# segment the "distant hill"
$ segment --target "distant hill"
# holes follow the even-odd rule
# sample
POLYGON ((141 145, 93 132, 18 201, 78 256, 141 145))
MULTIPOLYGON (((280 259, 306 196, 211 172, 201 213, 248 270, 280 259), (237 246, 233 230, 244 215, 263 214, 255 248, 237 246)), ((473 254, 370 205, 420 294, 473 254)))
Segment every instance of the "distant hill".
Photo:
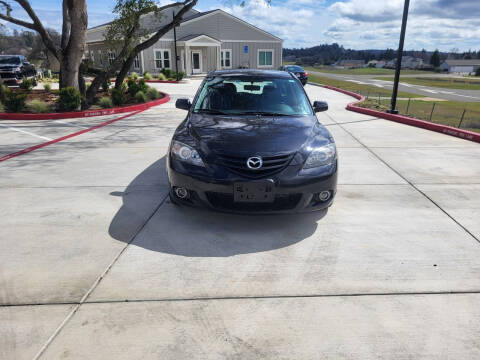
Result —
MULTIPOLYGON (((295 62, 304 65, 330 65, 340 60, 363 60, 367 62, 371 60, 391 60, 395 58, 397 51, 393 49, 379 50, 380 49, 360 50, 347 49, 336 43, 331 44, 324 44, 308 48, 290 49, 287 48, 283 49, 283 57, 285 61, 295 62)), ((448 57, 458 59, 469 58, 480 58, 480 52, 470 51, 466 53, 450 53, 440 52, 441 61, 448 57)), ((428 63, 433 52, 424 50, 419 51, 413 50, 406 50, 403 55, 419 58, 423 58, 424 62, 428 63)))

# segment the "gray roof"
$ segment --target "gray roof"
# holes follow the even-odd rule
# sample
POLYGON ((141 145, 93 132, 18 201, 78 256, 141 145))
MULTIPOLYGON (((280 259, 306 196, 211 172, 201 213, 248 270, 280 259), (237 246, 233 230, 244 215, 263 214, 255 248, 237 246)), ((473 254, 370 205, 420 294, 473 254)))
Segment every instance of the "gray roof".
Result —
POLYGON ((215 40, 219 41, 219 40, 211 36, 204 34, 190 34, 192 35, 188 35, 181 38, 177 39, 177 41, 187 41, 201 36, 205 36, 215 40))
POLYGON ((448 59, 444 62, 451 66, 480 66, 480 59, 468 59, 462 60, 448 59))

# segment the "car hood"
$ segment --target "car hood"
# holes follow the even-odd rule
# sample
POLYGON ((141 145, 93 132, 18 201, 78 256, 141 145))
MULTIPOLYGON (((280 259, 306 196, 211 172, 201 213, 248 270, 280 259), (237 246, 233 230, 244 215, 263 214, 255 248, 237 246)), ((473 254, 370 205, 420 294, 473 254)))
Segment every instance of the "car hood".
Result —
POLYGON ((283 117, 233 116, 207 115, 203 114, 191 114, 190 122, 190 133, 196 140, 204 151, 209 152, 251 155, 255 153, 263 155, 268 154, 289 153, 298 151, 314 137, 320 136, 326 144, 329 140, 322 136, 316 116, 283 117))

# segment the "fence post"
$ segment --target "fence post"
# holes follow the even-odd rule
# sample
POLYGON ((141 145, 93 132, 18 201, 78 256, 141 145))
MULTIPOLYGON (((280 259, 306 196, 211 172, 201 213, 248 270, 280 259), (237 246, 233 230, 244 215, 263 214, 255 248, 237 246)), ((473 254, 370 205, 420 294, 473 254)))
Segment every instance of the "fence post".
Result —
POLYGON ((429 121, 431 122, 432 120, 433 115, 436 103, 433 103, 432 109, 431 112, 429 121))
POLYGON ((406 110, 406 113, 408 116, 410 104, 411 99, 409 96, 409 98, 406 110))
POLYGON ((380 94, 378 94, 378 103, 381 104, 380 94))
POLYGON ((367 91, 367 96, 366 98, 368 101, 369 97, 369 91, 367 91))
POLYGON ((458 128, 461 128, 462 122, 463 122, 466 111, 466 110, 465 108, 462 114, 461 119, 459 123, 458 128))

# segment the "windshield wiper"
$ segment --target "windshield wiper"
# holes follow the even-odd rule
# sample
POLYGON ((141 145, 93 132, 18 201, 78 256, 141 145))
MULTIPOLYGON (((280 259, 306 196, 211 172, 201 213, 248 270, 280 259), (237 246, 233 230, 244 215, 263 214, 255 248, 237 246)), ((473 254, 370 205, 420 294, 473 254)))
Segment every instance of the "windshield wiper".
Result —
POLYGON ((194 113, 200 113, 211 114, 228 115, 228 114, 219 110, 211 109, 197 109, 199 110, 195 110, 194 113))
POLYGON ((274 112, 256 111, 251 111, 242 113, 241 114, 253 115, 268 116, 295 116, 297 115, 289 114, 274 112))

